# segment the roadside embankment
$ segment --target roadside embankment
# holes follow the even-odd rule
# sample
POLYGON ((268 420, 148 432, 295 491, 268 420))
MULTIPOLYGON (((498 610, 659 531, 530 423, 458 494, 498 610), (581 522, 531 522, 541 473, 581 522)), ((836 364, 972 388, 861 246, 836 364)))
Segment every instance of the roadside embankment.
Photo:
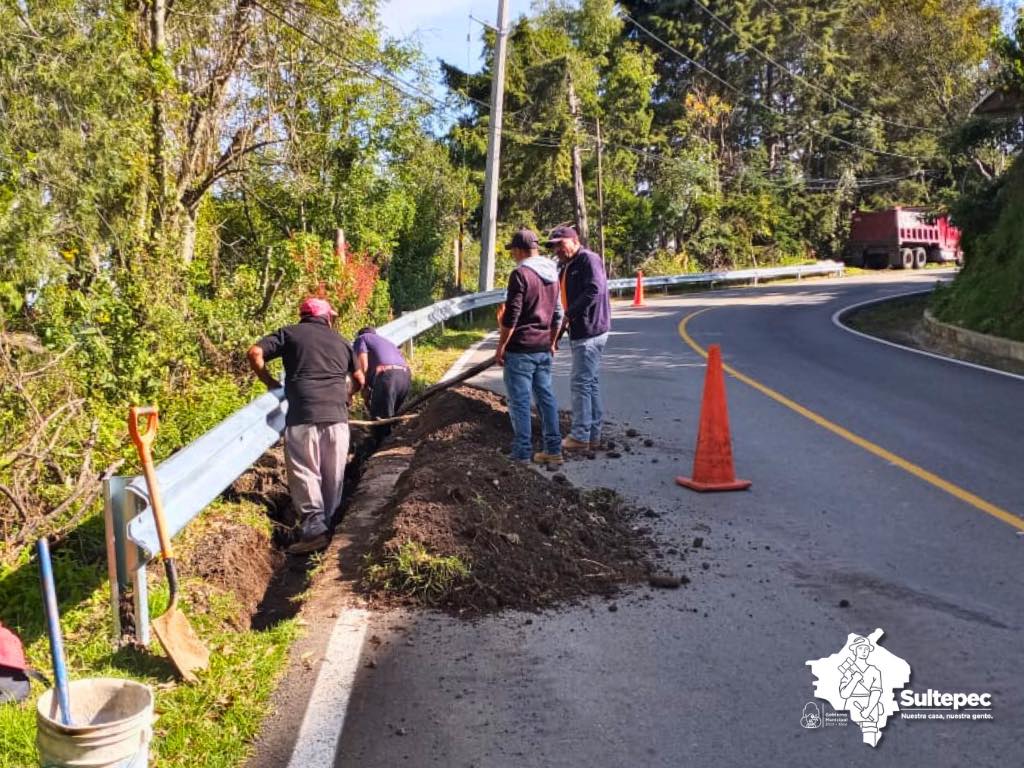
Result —
POLYGON ((1024 343, 996 336, 984 334, 937 320, 930 309, 932 293, 923 292, 893 298, 854 308, 840 315, 839 321, 854 330, 905 347, 1011 373, 1024 375, 1024 343))

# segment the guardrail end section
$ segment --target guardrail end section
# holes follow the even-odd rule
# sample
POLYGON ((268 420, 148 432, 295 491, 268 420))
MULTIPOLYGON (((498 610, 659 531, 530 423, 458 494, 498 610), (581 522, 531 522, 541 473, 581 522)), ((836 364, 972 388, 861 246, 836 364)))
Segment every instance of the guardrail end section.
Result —
POLYGON ((115 475, 104 482, 104 514, 108 575, 110 583, 114 641, 115 645, 119 644, 130 624, 137 643, 148 644, 150 638, 148 616, 148 596, 146 566, 147 557, 128 536, 128 525, 139 513, 139 506, 135 496, 127 491, 127 487, 133 478, 115 475), (130 596, 132 605, 131 612, 127 610, 126 599, 130 596))

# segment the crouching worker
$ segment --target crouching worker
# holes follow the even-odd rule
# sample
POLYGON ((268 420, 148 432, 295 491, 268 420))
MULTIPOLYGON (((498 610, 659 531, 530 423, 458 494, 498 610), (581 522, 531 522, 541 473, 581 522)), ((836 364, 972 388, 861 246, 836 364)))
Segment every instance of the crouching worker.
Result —
MULTIPOLYGON (((378 334, 374 327, 364 327, 358 333, 354 346, 358 366, 365 378, 364 399, 371 418, 376 420, 395 416, 402 406, 410 390, 411 382, 410 368, 397 346, 386 338, 378 334)), ((391 432, 390 426, 374 427, 374 435, 379 441, 391 432)))
POLYGON ((271 390, 280 386, 266 368, 267 361, 282 357, 285 371, 285 391, 288 407, 286 419, 285 444, 289 491, 301 525, 301 538, 288 549, 289 554, 306 554, 324 549, 329 542, 329 530, 335 512, 340 505, 349 443, 348 407, 352 397, 364 384, 363 372, 358 369, 352 347, 333 327, 337 314, 326 300, 308 297, 300 306, 300 323, 284 327, 263 338, 249 349, 247 354, 252 371, 271 390), (347 379, 350 375, 354 383, 350 393, 347 379))
POLYGON ((514 235, 508 247, 517 265, 509 277, 506 300, 500 323, 500 336, 496 359, 502 368, 514 438, 511 457, 514 461, 530 461, 532 449, 531 428, 531 394, 536 403, 542 424, 543 450, 531 456, 536 463, 559 464, 563 462, 557 404, 552 387, 551 371, 554 347, 561 321, 561 310, 557 267, 553 261, 539 255, 539 240, 531 230, 522 229, 514 235))

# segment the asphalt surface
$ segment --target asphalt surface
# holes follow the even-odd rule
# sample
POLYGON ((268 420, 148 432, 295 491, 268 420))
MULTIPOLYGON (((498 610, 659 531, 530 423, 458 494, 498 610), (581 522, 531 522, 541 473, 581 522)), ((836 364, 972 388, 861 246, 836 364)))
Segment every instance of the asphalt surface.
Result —
MULTIPOLYGON (((374 616, 340 740, 336 766, 789 766, 1000 766, 1024 764, 1024 541, 1011 526, 818 425, 730 376, 727 384, 737 472, 754 483, 750 492, 700 496, 676 486, 674 476, 690 473, 704 370, 703 359, 679 337, 679 321, 696 310, 711 308, 688 322, 689 333, 699 345, 722 344, 725 362, 817 414, 1017 516, 1024 514, 1024 382, 886 347, 834 328, 829 317, 841 306, 930 284, 937 277, 931 271, 667 297, 650 296, 647 310, 617 306, 603 370, 607 409, 618 430, 632 425, 655 444, 629 455, 568 463, 565 474, 580 486, 609 486, 662 514, 653 527, 663 551, 676 546, 684 555, 665 555, 665 566, 690 576, 693 583, 675 592, 636 588, 610 604, 602 599, 537 615, 510 613, 470 623, 427 612, 374 616), (862 743, 857 726, 803 729, 800 715, 813 696, 813 677, 804 662, 839 652, 850 632, 865 633, 884 628, 882 645, 911 664, 911 689, 992 693, 992 721, 914 721, 891 717, 876 750, 862 743), (705 548, 686 551, 695 536, 704 537, 705 548)), ((567 353, 556 364, 558 401, 568 408, 567 353)), ((482 382, 501 388, 493 373, 482 382)))

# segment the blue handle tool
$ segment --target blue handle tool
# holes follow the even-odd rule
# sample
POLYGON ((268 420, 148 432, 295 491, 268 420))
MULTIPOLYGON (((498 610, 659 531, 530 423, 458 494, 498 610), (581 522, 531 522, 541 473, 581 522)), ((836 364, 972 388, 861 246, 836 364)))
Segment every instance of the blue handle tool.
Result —
POLYGON ((64 651, 50 555, 47 538, 38 539, 37 546, 40 568, 40 579, 51 652, 56 691, 60 713, 61 723, 66 726, 72 725, 67 671, 65 663, 64 651))

